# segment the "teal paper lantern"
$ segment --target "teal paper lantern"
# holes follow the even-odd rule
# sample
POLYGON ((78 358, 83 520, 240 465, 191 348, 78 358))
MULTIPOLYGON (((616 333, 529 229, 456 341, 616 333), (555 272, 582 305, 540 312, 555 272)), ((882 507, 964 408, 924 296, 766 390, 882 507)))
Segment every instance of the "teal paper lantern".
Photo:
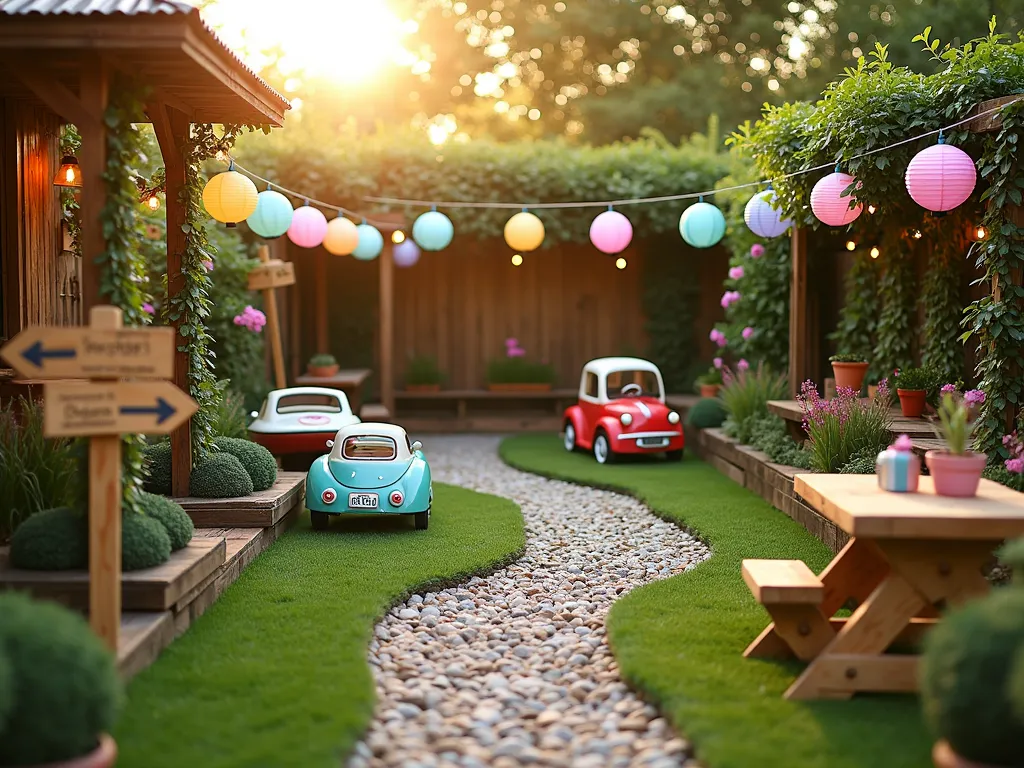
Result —
POLYGON ((286 196, 269 188, 257 195, 257 205, 255 211, 245 220, 253 233, 265 239, 272 239, 277 238, 285 234, 291 225, 293 214, 293 207, 286 196))
POLYGON ((454 229, 452 222, 446 215, 435 210, 432 210, 421 215, 415 220, 412 230, 413 238, 420 248, 426 251, 440 251, 449 245, 453 239, 454 229))
POLYGON ((377 258, 383 249, 384 241, 383 237, 379 230, 369 224, 363 223, 357 227, 359 235, 358 243, 352 254, 356 259, 364 261, 369 261, 377 258))
POLYGON ((724 236, 726 225, 724 214, 714 205, 701 201, 686 209, 680 218, 679 227, 680 233, 685 242, 695 248, 710 248, 717 244, 724 236))

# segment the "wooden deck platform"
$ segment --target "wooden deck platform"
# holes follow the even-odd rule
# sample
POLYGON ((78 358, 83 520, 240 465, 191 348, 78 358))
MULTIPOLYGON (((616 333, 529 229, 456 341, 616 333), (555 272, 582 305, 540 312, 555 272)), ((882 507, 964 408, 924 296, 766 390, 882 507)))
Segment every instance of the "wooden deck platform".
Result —
POLYGON ((279 471, 276 484, 269 489, 246 497, 225 499, 177 498, 173 500, 181 505, 192 519, 196 527, 209 528, 228 528, 235 527, 254 528, 274 526, 294 508, 303 503, 305 490, 305 473, 279 471))
MULTIPOLYGON (((894 436, 905 434, 914 439, 936 439, 936 433, 931 422, 922 418, 913 419, 904 417, 898 407, 893 407, 891 411, 893 418, 892 432, 894 436)), ((788 422, 801 425, 803 421, 803 412, 799 402, 795 400, 768 401, 768 408, 770 412, 781 417, 788 422)))

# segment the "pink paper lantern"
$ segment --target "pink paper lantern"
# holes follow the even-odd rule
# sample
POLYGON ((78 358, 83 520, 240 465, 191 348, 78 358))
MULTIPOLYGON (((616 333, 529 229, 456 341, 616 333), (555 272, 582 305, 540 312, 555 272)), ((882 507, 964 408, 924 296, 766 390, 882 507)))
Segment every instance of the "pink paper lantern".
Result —
POLYGON ((590 240, 597 249, 606 254, 616 254, 622 252, 631 242, 633 231, 630 221, 622 214, 611 209, 602 213, 595 218, 590 227, 590 240))
POLYGON ((940 143, 920 151, 909 163, 905 178, 907 189, 911 197, 922 207, 933 212, 944 212, 952 210, 967 201, 974 189, 977 179, 976 167, 971 157, 958 147, 940 143))
POLYGON ((832 227, 845 226, 858 218, 863 210, 863 205, 859 203, 851 209, 850 204, 854 199, 850 196, 841 195, 856 180, 851 175, 837 171, 818 181, 812 190, 810 203, 814 215, 825 224, 832 227))
POLYGON ((295 210, 287 234, 288 238, 295 244, 304 248, 313 248, 320 245, 323 241, 328 229, 328 223, 323 213, 317 208, 313 207, 307 204, 295 210))

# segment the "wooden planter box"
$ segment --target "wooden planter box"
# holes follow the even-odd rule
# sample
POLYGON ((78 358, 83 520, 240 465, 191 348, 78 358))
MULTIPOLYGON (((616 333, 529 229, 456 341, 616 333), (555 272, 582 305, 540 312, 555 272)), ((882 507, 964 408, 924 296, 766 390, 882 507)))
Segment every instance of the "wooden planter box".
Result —
POLYGON ((489 391, 506 393, 525 392, 548 392, 552 390, 552 385, 548 383, 488 383, 487 387, 489 391))
POLYGON ((279 472, 277 482, 270 489, 252 494, 246 497, 222 499, 178 498, 172 499, 184 508, 197 528, 265 528, 274 526, 290 512, 304 502, 305 484, 305 472, 279 472))

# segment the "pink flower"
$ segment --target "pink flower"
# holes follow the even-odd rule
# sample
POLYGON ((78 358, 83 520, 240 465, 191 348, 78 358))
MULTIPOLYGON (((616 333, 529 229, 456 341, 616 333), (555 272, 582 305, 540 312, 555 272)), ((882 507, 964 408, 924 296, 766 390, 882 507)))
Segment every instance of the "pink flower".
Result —
POLYGON ((206 260, 202 262, 204 267, 208 272, 214 270, 214 264, 212 260, 206 260))
POLYGON ((913 441, 907 434, 901 434, 894 443, 892 447, 896 450, 902 452, 909 452, 913 450, 913 441))
POLYGON ((733 303, 737 301, 741 298, 741 294, 737 291, 726 291, 723 295, 720 302, 721 306, 726 309, 733 303))
POLYGON ((241 314, 235 316, 233 319, 234 324, 242 326, 255 333, 261 332, 266 323, 266 316, 262 311, 255 309, 250 305, 245 308, 241 314))
POLYGON ((723 359, 720 357, 715 357, 713 360, 713 364, 716 369, 721 369, 723 365, 723 359))
POLYGON ((765 249, 763 245, 759 243, 755 243, 751 248, 750 253, 751 257, 757 259, 764 255, 765 249))
POLYGON ((946 384, 941 387, 941 393, 946 394, 954 394, 958 391, 954 384, 946 384))
POLYGON ((1024 473, 1024 458, 1016 458, 1012 459, 1005 460, 1005 467, 1009 472, 1019 474, 1024 473))
POLYGON ((519 343, 517 339, 513 337, 505 339, 505 344, 506 348, 514 348, 519 346, 519 343))
POLYGON ((965 403, 969 406, 979 405, 984 403, 986 398, 985 393, 980 390, 970 390, 965 393, 964 398, 965 403))
POLYGON ((713 342, 719 342, 720 340, 725 338, 723 333, 719 330, 717 328, 713 328, 709 334, 709 339, 713 342))
POLYGON ((741 336, 745 340, 749 340, 753 336, 755 332, 753 328, 748 326, 743 329, 741 336))
POLYGON ((735 280, 741 280, 744 276, 744 270, 742 266, 736 266, 729 269, 729 278, 735 280))
POLYGON ((147 302, 142 304, 142 311, 147 314, 151 315, 155 315, 155 310, 154 306, 150 303, 147 302))
POLYGON ((526 353, 522 348, 517 346, 515 347, 510 347, 507 351, 507 357, 513 358, 520 357, 524 357, 526 353))
POLYGON ((750 365, 745 359, 740 359, 737 363, 737 369, 741 371, 745 371, 749 369, 750 365))
POLYGON ((716 341, 717 346, 721 349, 721 348, 725 348, 728 344, 727 338, 722 334, 716 341))

